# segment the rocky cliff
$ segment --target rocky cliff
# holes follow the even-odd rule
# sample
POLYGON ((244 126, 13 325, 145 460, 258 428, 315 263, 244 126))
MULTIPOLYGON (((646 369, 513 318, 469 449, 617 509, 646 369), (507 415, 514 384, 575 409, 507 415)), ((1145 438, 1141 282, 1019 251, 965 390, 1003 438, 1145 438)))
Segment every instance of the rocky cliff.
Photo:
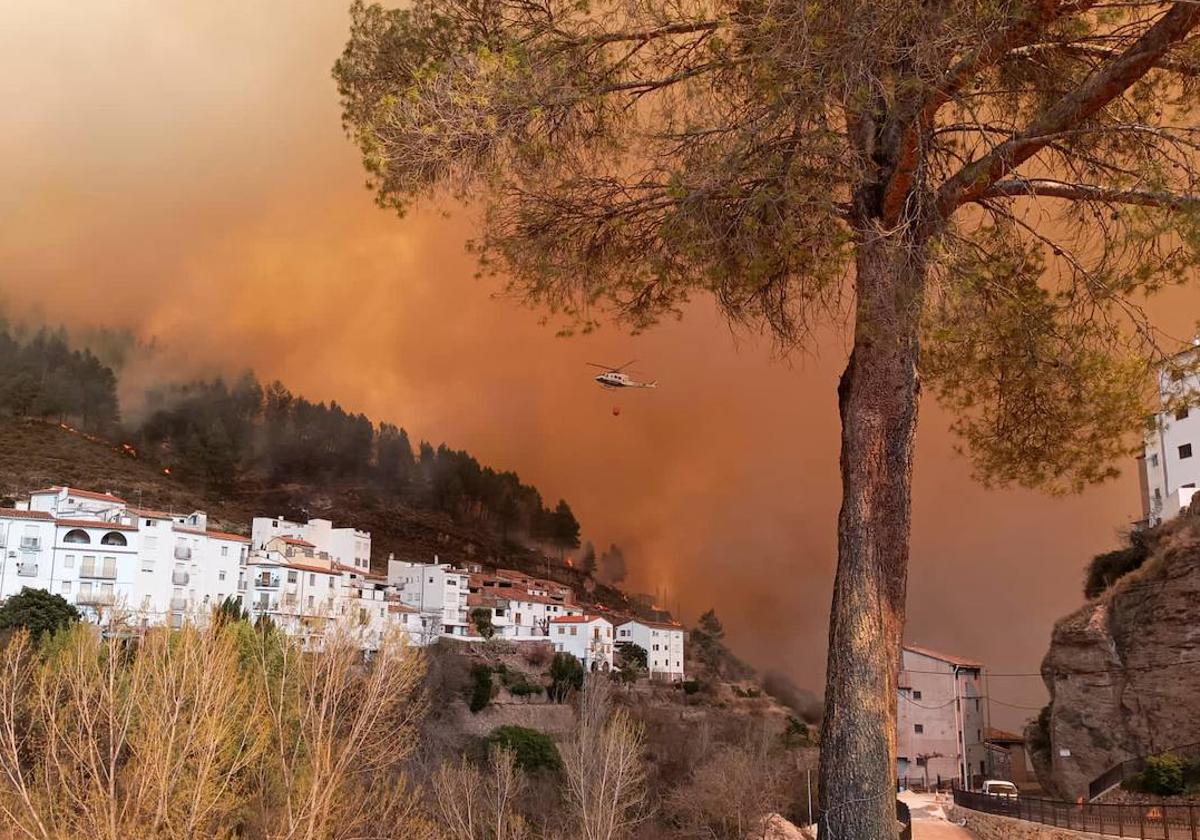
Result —
POLYGON ((1087 797, 1089 783, 1118 762, 1200 741, 1200 512, 1193 511, 1148 533, 1146 559, 1079 610, 1056 623, 1041 672, 1052 698, 1048 714, 1030 728, 1030 744, 1044 744, 1035 761, 1043 786, 1066 798, 1087 797))

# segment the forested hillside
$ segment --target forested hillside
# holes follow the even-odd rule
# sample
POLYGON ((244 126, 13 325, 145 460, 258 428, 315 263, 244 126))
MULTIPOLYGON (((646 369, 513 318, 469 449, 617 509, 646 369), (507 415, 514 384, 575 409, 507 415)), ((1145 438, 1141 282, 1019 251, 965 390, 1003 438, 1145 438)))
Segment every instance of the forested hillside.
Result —
MULTIPOLYGON (((492 537, 498 544, 533 543, 561 553, 579 547, 580 526, 566 501, 547 506, 537 488, 522 482, 516 473, 483 466, 470 453, 423 441, 414 447, 404 428, 345 411, 338 403, 313 402, 275 382, 265 386, 248 372, 231 384, 221 380, 157 383, 145 394, 145 407, 136 422, 122 424, 118 403, 119 375, 88 347, 74 346, 64 330, 18 330, 0 323, 0 405, 10 417, 51 421, 112 441, 129 444, 137 457, 215 498, 253 495, 274 500, 280 507, 317 508, 328 496, 351 494, 358 506, 386 510, 389 506, 444 515, 452 522, 492 537)), ((114 333, 100 332, 107 351, 124 345, 114 333)), ((338 511, 340 518, 354 513, 338 511)))

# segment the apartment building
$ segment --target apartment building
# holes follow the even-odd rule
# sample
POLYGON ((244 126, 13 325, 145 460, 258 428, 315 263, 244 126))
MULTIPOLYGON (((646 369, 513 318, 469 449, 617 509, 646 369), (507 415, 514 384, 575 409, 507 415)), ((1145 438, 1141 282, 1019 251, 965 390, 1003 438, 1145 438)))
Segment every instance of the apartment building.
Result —
POLYGON ((983 665, 976 661, 914 645, 904 645, 897 697, 897 775, 899 779, 922 778, 930 782, 955 780, 967 787, 987 772, 987 751, 985 739, 985 711, 981 689, 983 665))
POLYGON ((435 558, 433 564, 414 563, 389 559, 387 582, 396 590, 401 604, 417 611, 425 617, 426 625, 423 631, 427 636, 435 638, 442 635, 464 637, 469 636, 469 572, 441 563, 435 558))
POLYGON ((1193 347, 1179 354, 1158 372, 1159 410, 1151 419, 1150 431, 1146 434, 1143 453, 1138 459, 1143 518, 1140 523, 1151 527, 1175 516, 1189 505, 1200 481, 1200 373, 1192 370, 1200 367, 1200 347, 1193 347))

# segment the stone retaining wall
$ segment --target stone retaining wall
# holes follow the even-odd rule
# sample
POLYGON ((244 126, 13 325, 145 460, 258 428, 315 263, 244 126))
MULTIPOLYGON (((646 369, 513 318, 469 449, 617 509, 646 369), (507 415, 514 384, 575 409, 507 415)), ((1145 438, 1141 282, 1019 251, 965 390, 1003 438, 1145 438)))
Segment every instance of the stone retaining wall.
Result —
POLYGON ((1107 840, 1102 835, 1069 830, 1027 821, 979 812, 951 805, 946 810, 948 819, 956 823, 965 819, 965 827, 981 840, 1107 840))

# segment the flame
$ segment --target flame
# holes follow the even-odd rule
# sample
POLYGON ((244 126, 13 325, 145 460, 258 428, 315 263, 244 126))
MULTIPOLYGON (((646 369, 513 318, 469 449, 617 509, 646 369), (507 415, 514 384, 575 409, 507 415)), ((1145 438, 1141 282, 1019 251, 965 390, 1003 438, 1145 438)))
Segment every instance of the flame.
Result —
POLYGON ((171 469, 168 467, 164 467, 161 472, 165 475, 171 475, 171 469))

